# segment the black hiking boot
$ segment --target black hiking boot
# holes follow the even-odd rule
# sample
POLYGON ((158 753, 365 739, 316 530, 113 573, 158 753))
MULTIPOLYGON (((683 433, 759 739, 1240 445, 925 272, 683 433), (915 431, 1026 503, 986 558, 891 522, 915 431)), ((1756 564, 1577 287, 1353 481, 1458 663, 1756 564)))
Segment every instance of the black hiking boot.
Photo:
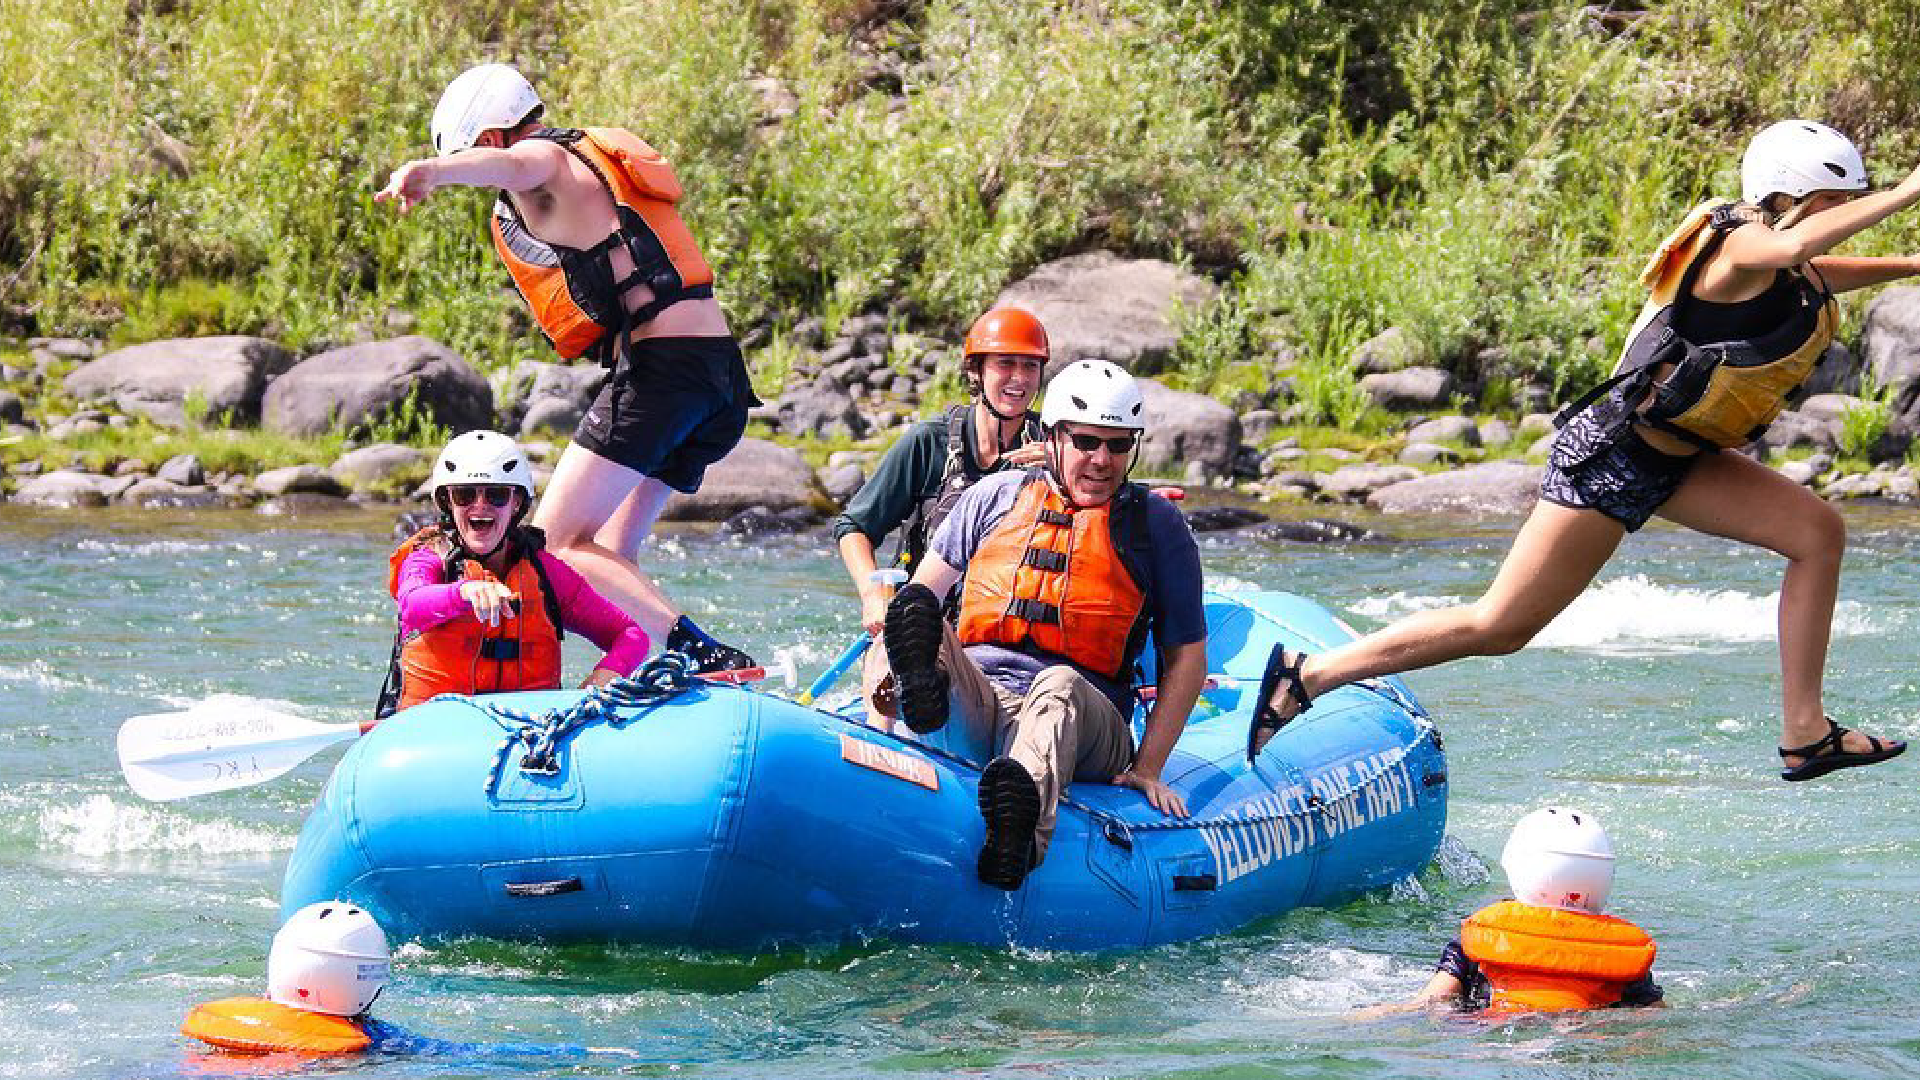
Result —
POLYGON ((1040 792, 1030 773, 1018 762, 1008 757, 999 757, 990 762, 982 772, 978 797, 980 810, 986 825, 986 838, 977 860, 977 877, 985 884, 1008 891, 1019 889, 1035 864, 1036 830, 1041 810, 1040 792))
POLYGON ((940 602, 926 586, 914 583, 903 586, 890 602, 885 617, 883 638, 897 693, 899 716, 915 734, 929 734, 942 728, 947 723, 949 677, 937 664, 944 627, 940 602))

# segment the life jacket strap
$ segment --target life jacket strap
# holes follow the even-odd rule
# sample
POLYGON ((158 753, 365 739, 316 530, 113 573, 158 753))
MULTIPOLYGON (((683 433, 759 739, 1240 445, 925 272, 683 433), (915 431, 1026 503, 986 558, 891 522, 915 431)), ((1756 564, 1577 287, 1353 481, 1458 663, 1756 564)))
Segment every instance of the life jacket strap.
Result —
POLYGON ((1051 572, 1064 572, 1067 568, 1067 553, 1039 548, 1028 548, 1022 559, 1022 565, 1032 567, 1051 572))
POLYGON ((1009 602, 1006 609, 1008 615, 1026 622, 1038 624, 1059 624, 1061 620, 1060 609, 1055 605, 1032 599, 1018 598, 1009 602))

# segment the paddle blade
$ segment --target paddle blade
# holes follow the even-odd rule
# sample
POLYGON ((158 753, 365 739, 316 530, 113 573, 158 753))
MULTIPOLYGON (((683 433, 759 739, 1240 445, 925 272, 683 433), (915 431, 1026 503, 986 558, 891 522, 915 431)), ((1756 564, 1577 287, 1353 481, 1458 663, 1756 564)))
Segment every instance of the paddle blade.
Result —
POLYGON ((286 773, 325 747, 359 735, 358 725, 327 725, 273 710, 245 698, 218 696, 181 712, 134 716, 123 723, 117 737, 117 751, 123 773, 137 796, 153 801, 167 801, 264 783, 286 773))

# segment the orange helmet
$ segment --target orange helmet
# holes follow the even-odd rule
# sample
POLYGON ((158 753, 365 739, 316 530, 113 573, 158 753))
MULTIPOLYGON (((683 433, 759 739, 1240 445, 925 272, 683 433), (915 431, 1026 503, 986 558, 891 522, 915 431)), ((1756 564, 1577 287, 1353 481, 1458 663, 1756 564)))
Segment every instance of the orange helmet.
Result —
POLYGON ((1044 361, 1049 358, 1047 335, 1039 320, 1025 309, 1013 307, 991 309, 979 318, 968 331, 964 343, 963 354, 966 359, 985 354, 1001 354, 1031 356, 1044 361))

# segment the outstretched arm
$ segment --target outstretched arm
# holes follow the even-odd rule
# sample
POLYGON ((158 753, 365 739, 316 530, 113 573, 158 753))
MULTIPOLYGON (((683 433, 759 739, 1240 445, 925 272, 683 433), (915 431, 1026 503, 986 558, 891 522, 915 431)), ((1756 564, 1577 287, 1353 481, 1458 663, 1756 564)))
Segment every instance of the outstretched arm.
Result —
POLYGON ((1831 292, 1840 293, 1893 281, 1920 274, 1920 257, 1905 256, 1893 257, 1858 257, 1824 256, 1812 260, 1812 264, 1831 292))
POLYGON ((508 148, 474 147, 445 157, 418 159, 406 162, 392 173, 388 185, 374 196, 375 201, 395 201, 403 214, 422 201, 434 190, 448 186, 488 187, 515 192, 530 191, 544 186, 560 172, 566 151, 546 139, 524 139, 508 148))
POLYGON ((1893 188, 1868 194, 1808 216, 1785 229, 1778 230, 1757 224, 1744 226, 1727 235, 1723 255, 1733 267, 1746 270, 1789 268, 1821 256, 1859 232, 1920 201, 1920 168, 1893 188))

